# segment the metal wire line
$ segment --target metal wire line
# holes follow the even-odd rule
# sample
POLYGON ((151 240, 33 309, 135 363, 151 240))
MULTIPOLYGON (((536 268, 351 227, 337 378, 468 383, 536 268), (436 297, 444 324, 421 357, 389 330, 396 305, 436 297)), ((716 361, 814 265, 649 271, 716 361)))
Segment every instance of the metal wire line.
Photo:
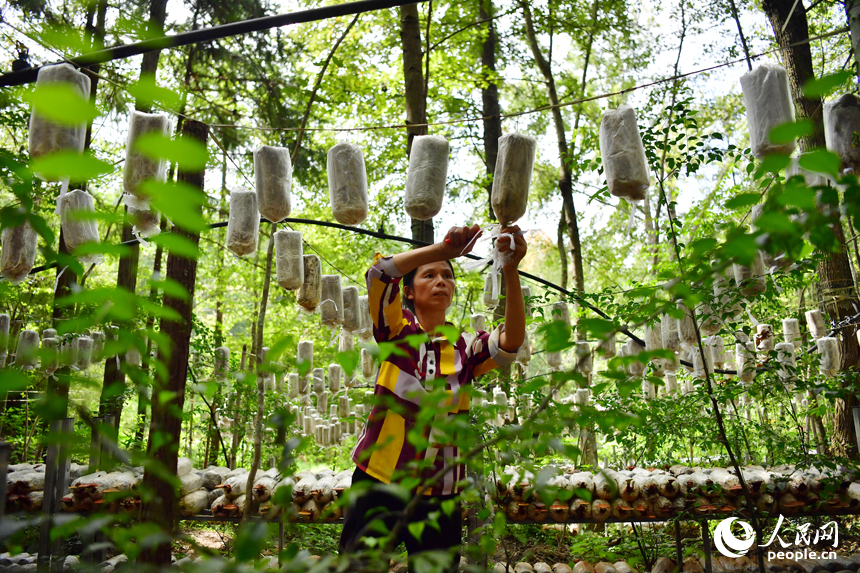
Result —
MULTIPOLYGON (((262 31, 289 25, 325 20, 345 15, 351 15, 413 4, 422 3, 427 0, 359 0, 359 1, 327 6, 284 14, 261 17, 161 37, 113 47, 70 58, 68 62, 80 67, 98 64, 152 52, 262 31)), ((39 67, 32 67, 27 69, 0 75, 0 86, 24 85, 36 81, 39 67)))

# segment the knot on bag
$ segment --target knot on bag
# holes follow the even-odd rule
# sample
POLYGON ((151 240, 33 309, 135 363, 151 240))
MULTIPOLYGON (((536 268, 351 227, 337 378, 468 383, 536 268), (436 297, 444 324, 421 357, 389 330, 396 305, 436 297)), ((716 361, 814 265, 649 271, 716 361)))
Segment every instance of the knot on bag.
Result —
POLYGON ((493 244, 487 257, 476 260, 470 260, 462 264, 464 270, 469 271, 477 270, 489 264, 493 265, 490 270, 493 300, 498 299, 500 287, 500 277, 504 266, 513 260, 514 252, 514 236, 525 234, 522 230, 515 233, 503 232, 500 224, 496 223, 482 227, 483 234, 472 239, 462 251, 461 255, 465 253, 471 245, 477 245, 483 243, 493 244), (501 253, 498 246, 508 240, 511 250, 501 253))

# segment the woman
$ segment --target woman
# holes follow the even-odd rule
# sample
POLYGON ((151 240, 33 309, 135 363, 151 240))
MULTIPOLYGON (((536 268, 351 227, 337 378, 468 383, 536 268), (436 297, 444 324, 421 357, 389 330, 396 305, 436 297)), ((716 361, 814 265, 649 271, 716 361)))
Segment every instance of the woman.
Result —
MULTIPOLYGON (((438 334, 437 327, 446 325, 446 312, 452 302, 456 286, 453 267, 450 260, 470 251, 481 231, 478 225, 451 228, 442 242, 389 257, 377 256, 367 275, 370 310, 376 342, 405 342, 399 345, 409 356, 391 354, 382 363, 376 380, 374 405, 352 455, 356 465, 352 484, 367 490, 353 500, 346 513, 340 544, 341 551, 354 551, 362 547, 361 537, 380 536, 380 529, 391 532, 397 520, 395 513, 404 511, 405 502, 382 486, 403 477, 421 477, 423 497, 409 520, 410 524, 425 522, 432 512, 440 527, 399 527, 400 532, 394 546, 403 540, 410 555, 428 550, 450 550, 461 545, 461 520, 459 503, 452 512, 440 511, 442 502, 456 497, 465 476, 463 464, 456 464, 433 484, 427 481, 459 455, 456 447, 439 442, 446 440, 443 428, 456 425, 454 416, 469 409, 469 396, 460 389, 492 369, 512 362, 525 338, 525 309, 517 267, 527 251, 527 245, 516 226, 502 231, 513 234, 515 240, 500 239, 499 252, 508 253, 508 261, 503 270, 507 290, 505 322, 491 333, 480 331, 470 344, 461 336, 455 346, 438 334), (435 410, 433 429, 428 432, 425 423, 417 423, 418 413, 429 407, 435 410), (432 390, 441 388, 444 383, 447 399, 436 405, 428 405, 426 398, 432 390), (405 343, 408 336, 426 334, 431 339, 418 345, 405 343), (374 514, 386 527, 374 528, 374 514), (403 309, 399 284, 403 284, 403 309)), ((458 562, 453 551, 448 551, 452 571, 456 571, 458 562)))

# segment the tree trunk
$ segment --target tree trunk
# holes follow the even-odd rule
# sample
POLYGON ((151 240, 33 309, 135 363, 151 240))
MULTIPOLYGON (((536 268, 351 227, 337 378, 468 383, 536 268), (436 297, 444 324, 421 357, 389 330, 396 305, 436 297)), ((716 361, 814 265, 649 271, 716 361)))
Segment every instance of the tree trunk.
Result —
MULTIPOLYGON (((411 153, 412 141, 416 135, 423 135, 427 134, 426 121, 426 95, 424 89, 424 73, 422 68, 423 56, 418 8, 415 4, 400 7, 403 62, 405 89, 406 124, 410 126, 407 130, 407 156, 411 153)), ((425 220, 411 219, 412 239, 429 243, 434 243, 434 232, 432 219, 425 220)))
MULTIPOLYGON (((125 361, 124 355, 120 355, 119 364, 114 360, 106 362, 105 366, 102 391, 99 403, 99 415, 113 414, 118 428, 122 412, 125 383, 125 376, 121 369, 125 361)), ((128 253, 119 259, 117 278, 117 286, 135 294, 139 262, 139 244, 135 242, 128 245, 128 253)), ((166 13, 166 0, 150 0, 150 17, 147 26, 151 32, 160 35, 163 29, 166 13)), ((155 75, 160 55, 160 49, 143 55, 139 79, 155 75)), ((131 225, 126 216, 123 220, 121 242, 133 241, 134 237, 131 225)), ((151 106, 137 99, 134 106, 137 111, 147 112, 151 111, 151 106)))
POLYGON ((809 34, 806 10, 802 2, 795 2, 784 0, 763 0, 762 5, 774 32, 791 85, 798 118, 806 118, 811 119, 815 127, 814 133, 801 139, 801 149, 805 151, 825 147, 823 124, 823 106, 820 98, 807 98, 803 95, 802 88, 805 83, 814 77, 814 71, 810 47, 808 42, 809 34), (790 12, 794 6, 794 13, 790 12))
MULTIPOLYGON (((483 133, 483 138, 485 153, 485 163, 487 175, 487 191, 488 209, 490 220, 495 220, 495 215, 491 204, 493 180, 498 154, 498 141, 502 134, 501 115, 498 91, 498 86, 495 81, 496 65, 496 46, 497 40, 494 21, 488 22, 488 30, 487 35, 482 45, 481 59, 483 76, 481 85, 482 97, 483 133)), ((492 0, 479 0, 479 18, 483 20, 490 18, 494 11, 492 0)))
MULTIPOLYGON (((814 133, 801 140, 801 150, 806 151, 825 147, 821 98, 805 98, 802 93, 802 86, 814 77, 806 12, 802 2, 798 2, 790 19, 788 17, 794 3, 775 0, 764 0, 762 5, 774 31, 789 78, 798 116, 811 119, 815 127, 814 133)), ((830 225, 839 246, 838 252, 830 253, 818 264, 820 304, 834 322, 855 314, 853 302, 857 298, 845 238, 840 221, 836 221, 830 225)), ((856 459, 858 452, 851 408, 857 405, 856 395, 850 394, 844 399, 836 399, 833 438, 833 450, 836 455, 846 455, 856 459)), ((841 369, 849 374, 843 389, 847 390, 852 387, 860 361, 860 346, 855 335, 846 332, 841 334, 842 360, 841 369)))
MULTIPOLYGON (((135 443, 142 447, 146 424, 146 418, 147 406, 152 399, 151 388, 148 396, 146 396, 146 389, 142 386, 138 388, 137 423, 135 435, 135 443)), ((152 272, 152 276, 157 276, 161 273, 163 254, 163 246, 159 243, 156 247, 152 272)), ((151 370, 150 363, 150 359, 152 347, 152 340, 147 340, 146 348, 147 352, 142 365, 144 369, 144 379, 148 376, 151 370)), ((155 303, 158 291, 156 287, 151 287, 149 297, 151 302, 155 303)), ((151 314, 147 319, 147 329, 151 329, 154 324, 154 318, 151 314)), ((161 232, 164 232, 166 228, 166 218, 161 216, 160 227, 161 232)))
POLYGON ((568 251, 565 244, 565 240, 566 218, 564 209, 562 207, 557 233, 557 248, 559 253, 561 265, 561 277, 560 286, 566 290, 568 286, 568 251))
POLYGON ((854 56, 855 68, 860 70, 860 0, 846 0, 845 5, 847 20, 850 31, 851 41, 854 56))
MULTIPOLYGON (((197 268, 197 260, 187 259, 170 252, 167 261, 167 279, 177 281, 188 293, 188 298, 178 298, 165 294, 163 303, 165 307, 176 311, 181 318, 179 322, 161 320, 160 330, 163 335, 172 341, 172 347, 167 353, 159 352, 159 360, 163 361, 165 368, 154 382, 150 431, 147 452, 171 474, 176 474, 178 452, 190 349, 192 306, 197 268)), ((158 474, 147 468, 144 475, 144 484, 154 495, 144 501, 142 509, 143 519, 156 525, 169 534, 173 530, 173 519, 176 514, 178 493, 170 482, 165 480, 158 474)), ((167 541, 145 549, 140 556, 139 561, 165 567, 170 565, 171 543, 167 541)), ((199 140, 205 147, 208 136, 208 125, 197 121, 185 120, 183 130, 184 135, 199 140)), ((179 171, 178 180, 196 188, 203 194, 205 171, 189 172, 179 171)), ((199 242, 199 234, 174 225, 173 232, 188 239, 196 246, 199 242)))
MULTIPOLYGON (((576 211, 572 194, 572 175, 570 167, 570 158, 563 119, 559 106, 559 100, 551 65, 544 57, 537 42, 530 9, 527 2, 523 0, 521 4, 524 15, 526 36, 534 58, 539 69, 544 77, 550 102, 553 106, 552 113, 557 139, 560 161, 561 176, 558 183, 563 202, 573 263, 573 276, 575 289, 580 293, 585 292, 582 253, 576 211)), ((577 328, 577 337, 582 335, 577 328)))

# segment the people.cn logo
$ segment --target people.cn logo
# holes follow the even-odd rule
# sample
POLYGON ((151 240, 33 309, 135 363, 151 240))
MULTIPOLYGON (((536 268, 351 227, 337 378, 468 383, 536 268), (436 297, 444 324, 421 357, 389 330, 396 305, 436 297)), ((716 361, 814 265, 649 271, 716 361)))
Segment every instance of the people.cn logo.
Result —
POLYGON ((722 555, 731 558, 738 558, 746 554, 755 542, 755 536, 753 528, 750 524, 735 517, 731 517, 721 521, 717 526, 714 532, 714 542, 717 549, 722 555), (743 540, 735 537, 731 530, 731 525, 736 520, 743 530, 744 534, 743 540))

